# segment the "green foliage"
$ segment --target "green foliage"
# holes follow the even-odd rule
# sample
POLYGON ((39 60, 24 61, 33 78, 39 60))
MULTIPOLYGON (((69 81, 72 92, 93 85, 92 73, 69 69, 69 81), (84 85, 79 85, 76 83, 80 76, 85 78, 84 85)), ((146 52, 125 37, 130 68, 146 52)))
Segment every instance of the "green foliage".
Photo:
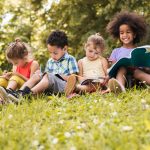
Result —
MULTIPOLYGON (((105 28, 107 24, 112 18, 116 12, 123 10, 133 11, 143 15, 149 24, 150 18, 149 16, 150 12, 150 4, 148 0, 125 0, 91 0, 93 1, 85 0, 61 0, 58 2, 53 1, 52 6, 50 7, 47 0, 21 0, 19 1, 15 0, 11 1, 7 0, 2 0, 4 1, 0 1, 1 6, 0 13, 0 22, 2 22, 4 17, 8 14, 13 15, 9 22, 0 27, 0 36, 2 45, 1 47, 3 56, 4 49, 8 43, 13 41, 17 37, 21 37, 25 41, 26 41, 33 46, 36 57, 43 66, 48 58, 46 51, 46 39, 51 31, 58 29, 65 31, 69 37, 69 53, 73 54, 77 59, 83 57, 84 53, 83 46, 86 40, 89 35, 94 33, 99 32, 104 36, 107 45, 107 49, 104 54, 108 56, 113 48, 118 46, 118 41, 115 41, 106 33, 105 28)), ((149 32, 148 37, 140 44, 146 44, 150 43, 149 32)), ((2 60, 2 64, 6 64, 6 61, 2 60)), ((150 25, 148 25, 149 31, 150 33, 150 25)))
POLYGON ((91 149, 112 150, 116 149, 121 150, 148 150, 150 147, 150 95, 148 89, 140 90, 133 89, 117 96, 113 94, 101 95, 98 93, 88 94, 69 100, 64 97, 50 96, 49 97, 43 96, 36 98, 32 98, 32 100, 22 99, 23 100, 22 104, 15 105, 15 103, 0 107, 0 149, 69 149, 91 149))

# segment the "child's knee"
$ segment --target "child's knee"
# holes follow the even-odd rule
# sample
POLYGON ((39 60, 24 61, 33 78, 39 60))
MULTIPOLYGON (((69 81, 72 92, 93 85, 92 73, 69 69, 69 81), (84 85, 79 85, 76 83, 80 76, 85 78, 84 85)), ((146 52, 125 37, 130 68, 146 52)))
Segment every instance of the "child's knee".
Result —
POLYGON ((20 77, 16 75, 13 75, 9 80, 8 84, 12 83, 12 81, 15 86, 15 83, 18 89, 25 83, 25 80, 20 77))
POLYGON ((46 84, 50 83, 49 82, 48 76, 49 75, 45 74, 42 79, 41 82, 45 83, 46 84))
POLYGON ((127 71, 125 67, 120 67, 118 71, 118 73, 126 74, 127 71))
POLYGON ((133 75, 135 79, 140 79, 142 74, 144 73, 144 72, 138 69, 135 70, 133 75))

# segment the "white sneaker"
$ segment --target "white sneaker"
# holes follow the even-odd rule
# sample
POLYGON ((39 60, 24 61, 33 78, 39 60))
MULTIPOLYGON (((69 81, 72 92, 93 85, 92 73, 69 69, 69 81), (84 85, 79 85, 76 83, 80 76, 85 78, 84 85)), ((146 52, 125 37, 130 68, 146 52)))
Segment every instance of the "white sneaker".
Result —
POLYGON ((19 98, 17 98, 13 95, 12 94, 8 94, 8 99, 13 102, 18 103, 19 102, 19 98))
POLYGON ((118 94, 122 92, 125 92, 126 91, 124 86, 117 80, 114 78, 113 78, 109 80, 108 83, 108 88, 109 88, 111 92, 118 94))

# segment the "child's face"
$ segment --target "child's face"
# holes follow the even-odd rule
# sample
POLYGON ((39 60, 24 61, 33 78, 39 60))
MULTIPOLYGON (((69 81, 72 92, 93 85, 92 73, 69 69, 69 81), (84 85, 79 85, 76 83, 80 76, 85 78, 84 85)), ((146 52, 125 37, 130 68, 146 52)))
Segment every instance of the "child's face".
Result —
POLYGON ((120 36, 120 40, 123 44, 123 46, 133 46, 133 41, 135 37, 135 35, 129 26, 125 24, 124 24, 120 26, 119 31, 120 36))
POLYGON ((93 43, 92 42, 90 43, 89 44, 86 48, 86 57, 90 60, 92 61, 97 59, 97 57, 98 59, 101 53, 101 50, 97 48, 98 49, 95 49, 93 43))
POLYGON ((14 65, 12 66, 17 66, 24 67, 22 66, 26 65, 26 60, 25 59, 21 59, 15 58, 17 59, 12 59, 8 61, 14 65))
POLYGON ((64 55, 66 51, 66 47, 63 48, 63 49, 56 46, 52 46, 48 44, 48 49, 50 53, 50 55, 53 60, 57 61, 64 55))

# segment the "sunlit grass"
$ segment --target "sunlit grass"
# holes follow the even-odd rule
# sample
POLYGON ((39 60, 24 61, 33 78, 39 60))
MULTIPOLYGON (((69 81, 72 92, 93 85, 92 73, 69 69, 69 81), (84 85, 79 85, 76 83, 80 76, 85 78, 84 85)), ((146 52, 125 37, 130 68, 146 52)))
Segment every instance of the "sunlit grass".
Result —
POLYGON ((99 93, 88 94, 75 98, 71 100, 67 100, 64 96, 60 97, 56 96, 50 96, 48 97, 44 96, 30 100, 24 100, 20 105, 11 104, 4 106, 0 106, 0 149, 67 149, 71 150, 82 149, 104 149, 109 150, 114 149, 123 150, 150 149, 150 91, 146 89, 147 90, 138 90, 134 89, 126 92, 117 96, 113 94, 100 95, 99 93))

